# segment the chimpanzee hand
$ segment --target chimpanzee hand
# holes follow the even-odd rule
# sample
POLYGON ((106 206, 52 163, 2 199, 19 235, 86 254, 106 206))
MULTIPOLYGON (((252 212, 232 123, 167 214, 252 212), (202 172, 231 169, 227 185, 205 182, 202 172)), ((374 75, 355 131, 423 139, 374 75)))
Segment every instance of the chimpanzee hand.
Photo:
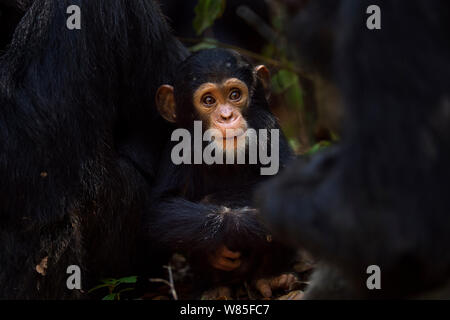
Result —
POLYGON ((216 252, 209 256, 208 260, 209 260, 210 265, 219 270, 226 271, 232 271, 238 268, 241 264, 241 260, 239 260, 241 253, 239 252, 233 252, 229 250, 226 246, 221 246, 216 252))
POLYGON ((269 278, 260 279, 256 281, 255 286, 258 291, 266 298, 270 298, 272 295, 272 290, 282 289, 286 290, 290 290, 293 285, 298 281, 297 277, 293 274, 286 273, 275 277, 269 278))

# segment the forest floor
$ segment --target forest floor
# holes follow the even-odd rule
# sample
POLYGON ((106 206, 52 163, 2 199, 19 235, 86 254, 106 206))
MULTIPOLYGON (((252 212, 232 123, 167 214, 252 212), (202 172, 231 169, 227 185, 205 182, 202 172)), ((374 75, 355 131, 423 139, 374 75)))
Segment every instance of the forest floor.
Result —
MULTIPOLYGON (((186 260, 182 255, 176 254, 172 257, 170 265, 165 267, 167 271, 167 279, 148 279, 153 283, 151 292, 147 293, 141 298, 145 300, 171 300, 175 299, 184 300, 200 299, 202 300, 207 299, 206 292, 202 293, 194 293, 194 280, 189 265, 186 260)), ((298 300, 303 297, 303 293, 309 282, 310 276, 315 266, 314 260, 307 254, 303 252, 299 252, 296 258, 291 271, 299 279, 287 290, 274 291, 272 298, 264 298, 258 293, 254 287, 245 282, 232 288, 232 296, 220 296, 215 300, 298 300)))

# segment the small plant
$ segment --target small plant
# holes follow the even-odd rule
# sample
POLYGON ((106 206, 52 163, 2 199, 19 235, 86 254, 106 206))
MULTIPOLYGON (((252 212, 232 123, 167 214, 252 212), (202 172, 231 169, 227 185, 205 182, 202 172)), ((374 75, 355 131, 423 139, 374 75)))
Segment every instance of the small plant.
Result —
POLYGON ((197 35, 201 35, 204 31, 212 26, 215 20, 221 17, 225 10, 226 2, 225 0, 199 0, 197 5, 195 9, 196 16, 193 22, 194 29, 196 30, 197 35))
POLYGON ((103 283, 89 290, 89 293, 98 290, 102 288, 108 288, 109 294, 105 296, 102 300, 120 300, 122 293, 134 290, 134 288, 127 287, 127 288, 120 289, 119 286, 125 284, 135 284, 137 281, 137 276, 129 276, 131 277, 126 277, 118 279, 109 278, 100 280, 103 283))

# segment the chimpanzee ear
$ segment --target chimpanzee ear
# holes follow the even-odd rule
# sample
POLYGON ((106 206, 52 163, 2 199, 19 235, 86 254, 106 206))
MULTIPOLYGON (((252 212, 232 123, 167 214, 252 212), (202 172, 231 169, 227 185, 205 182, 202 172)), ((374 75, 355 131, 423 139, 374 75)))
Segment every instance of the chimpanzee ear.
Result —
POLYGON ((169 85, 163 85, 159 87, 159 88, 156 94, 156 103, 157 109, 161 116, 168 121, 174 123, 176 122, 176 110, 175 105, 174 88, 169 85))
POLYGON ((266 99, 270 99, 271 89, 271 79, 270 72, 267 67, 263 65, 258 65, 255 69, 256 74, 258 78, 262 83, 265 91, 266 99))

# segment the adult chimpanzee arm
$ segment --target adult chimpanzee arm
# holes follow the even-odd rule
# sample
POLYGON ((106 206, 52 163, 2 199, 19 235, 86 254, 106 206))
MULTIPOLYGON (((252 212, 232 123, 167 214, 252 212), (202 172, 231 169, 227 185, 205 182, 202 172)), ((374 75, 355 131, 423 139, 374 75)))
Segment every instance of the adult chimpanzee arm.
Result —
POLYGON ((254 242, 257 238, 265 239, 266 235, 265 229, 259 221, 257 211, 248 207, 234 208, 230 208, 213 204, 195 203, 180 197, 174 197, 160 201, 153 209, 151 222, 149 225, 151 235, 159 243, 167 249, 173 251, 179 251, 187 253, 202 252, 206 254, 213 252, 223 245, 235 250, 240 250, 236 247, 235 239, 239 239, 242 244, 248 241, 254 242))

